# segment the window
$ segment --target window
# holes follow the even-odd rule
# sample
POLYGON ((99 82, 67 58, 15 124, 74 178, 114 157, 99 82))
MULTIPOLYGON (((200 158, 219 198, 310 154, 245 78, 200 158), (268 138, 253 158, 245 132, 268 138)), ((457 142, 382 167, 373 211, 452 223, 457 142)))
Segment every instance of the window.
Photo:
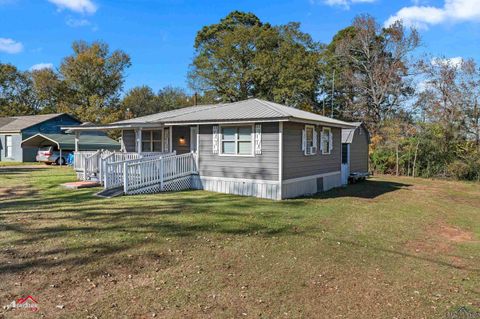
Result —
POLYGON ((161 131, 159 130, 142 130, 142 152, 161 152, 162 150, 162 146, 161 131))
POLYGON ((253 155, 253 151, 252 134, 253 130, 252 126, 226 126, 221 128, 221 154, 228 155, 253 155))
POLYGON ((5 150, 5 157, 8 158, 12 158, 13 156, 13 149, 12 136, 10 135, 6 135, 5 138, 6 149, 5 150))
POLYGON ((332 145, 332 140, 331 129, 329 128, 323 128, 322 133, 322 141, 321 139, 322 147, 322 154, 329 154, 331 153, 332 145))
POLYGON ((305 155, 312 155, 316 154, 317 150, 317 142, 315 127, 311 125, 306 125, 305 128, 305 138, 304 136, 305 142, 305 147, 304 152, 305 150, 305 155))

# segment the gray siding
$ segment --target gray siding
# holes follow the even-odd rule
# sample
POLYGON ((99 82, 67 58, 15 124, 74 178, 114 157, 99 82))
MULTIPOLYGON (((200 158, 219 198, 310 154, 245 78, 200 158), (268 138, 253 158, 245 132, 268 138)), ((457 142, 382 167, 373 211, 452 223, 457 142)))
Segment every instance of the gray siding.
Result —
MULTIPOLYGON (((306 156, 302 150, 302 131, 306 125, 300 123, 286 122, 283 127, 283 180, 303 177, 334 172, 341 171, 341 128, 331 128, 333 136, 333 149, 330 155, 322 155, 319 147, 316 155, 306 156)), ((320 133, 323 126, 317 126, 318 138, 320 144, 320 133)))
POLYGON ((368 172, 369 167, 368 166, 369 154, 368 135, 363 126, 358 127, 355 131, 352 142, 350 146, 350 172, 368 172))
POLYGON ((21 134, 17 133, 16 133, 11 134, 0 134, 0 160, 3 161, 8 162, 6 161, 15 162, 22 162, 23 160, 23 151, 21 147, 22 138, 21 134), (13 157, 9 158, 6 158, 6 137, 7 135, 11 135, 12 137, 12 153, 13 157))
POLYGON ((177 154, 181 154, 190 152, 190 127, 188 126, 175 126, 173 127, 172 144, 172 150, 177 152, 177 154), (180 143, 180 139, 181 137, 185 139, 185 144, 181 145, 180 143))
POLYGON ((122 136, 123 142, 127 152, 135 152, 135 134, 134 130, 123 130, 122 132, 122 136))
POLYGON ((279 168, 278 164, 279 154, 278 155, 279 146, 278 123, 262 123, 262 153, 253 157, 229 156, 220 156, 217 154, 213 154, 212 147, 212 125, 200 125, 199 134, 199 170, 200 176, 233 178, 263 180, 279 180, 278 172, 279 168))

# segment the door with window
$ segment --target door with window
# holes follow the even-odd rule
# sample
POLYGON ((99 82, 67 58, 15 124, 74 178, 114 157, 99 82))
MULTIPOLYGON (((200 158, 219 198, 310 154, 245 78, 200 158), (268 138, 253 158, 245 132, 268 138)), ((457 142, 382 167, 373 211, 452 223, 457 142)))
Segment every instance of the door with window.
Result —
POLYGON ((342 145, 342 160, 341 171, 342 185, 346 185, 348 184, 348 180, 350 173, 349 165, 350 159, 350 144, 344 143, 342 145))

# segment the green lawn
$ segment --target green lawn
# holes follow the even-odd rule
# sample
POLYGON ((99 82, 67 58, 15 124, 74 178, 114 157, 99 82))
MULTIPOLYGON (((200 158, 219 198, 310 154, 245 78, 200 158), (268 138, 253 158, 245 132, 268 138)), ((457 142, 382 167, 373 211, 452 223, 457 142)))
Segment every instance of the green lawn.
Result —
MULTIPOLYGON (((60 188, 59 183, 75 180, 70 168, 40 166, 36 168, 19 167, 0 170, 0 307, 23 296, 32 295, 39 303, 39 313, 48 318, 153 318, 245 318, 445 318, 446 312, 462 306, 478 310, 480 303, 480 184, 405 178, 379 177, 342 189, 331 191, 316 197, 278 202, 197 191, 103 199, 92 196, 98 189, 71 191, 60 188)), ((0 316, 32 318, 25 310, 2 310, 0 316)))

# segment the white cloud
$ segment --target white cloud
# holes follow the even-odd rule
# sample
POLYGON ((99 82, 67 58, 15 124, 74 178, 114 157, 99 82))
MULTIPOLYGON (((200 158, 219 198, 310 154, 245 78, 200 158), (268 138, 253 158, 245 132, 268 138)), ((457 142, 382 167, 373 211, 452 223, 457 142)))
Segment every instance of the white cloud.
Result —
POLYGON ((51 63, 40 63, 33 65, 30 69, 30 71, 36 71, 44 69, 53 69, 53 64, 51 63))
MULTIPOLYGON (((346 9, 349 9, 352 4, 365 3, 372 3, 378 1, 376 0, 323 0, 322 2, 330 6, 340 6, 346 9)), ((310 0, 311 3, 314 4, 319 2, 319 0, 310 0)))
POLYGON ((431 64, 435 66, 442 65, 447 65, 455 68, 459 68, 462 64, 464 60, 463 59, 462 57, 454 57, 452 58, 434 58, 431 60, 431 64))
POLYGON ((12 39, 8 38, 0 38, 0 52, 2 52, 12 54, 20 53, 23 49, 23 44, 12 39))
POLYGON ((422 29, 426 29, 431 25, 435 25, 443 23, 453 23, 473 21, 474 22, 480 22, 480 0, 445 0, 443 7, 425 6, 416 6, 404 7, 386 21, 384 26, 388 26, 400 20, 407 26, 411 26, 422 29))
POLYGON ((97 7, 95 3, 93 1, 89 0, 47 0, 50 2, 56 5, 60 10, 65 9, 80 13, 88 13, 92 14, 96 12, 97 11, 97 7))
POLYGON ((70 27, 76 28, 77 27, 81 27, 90 26, 91 24, 91 22, 89 20, 85 19, 79 19, 69 18, 66 20, 66 24, 70 27))

